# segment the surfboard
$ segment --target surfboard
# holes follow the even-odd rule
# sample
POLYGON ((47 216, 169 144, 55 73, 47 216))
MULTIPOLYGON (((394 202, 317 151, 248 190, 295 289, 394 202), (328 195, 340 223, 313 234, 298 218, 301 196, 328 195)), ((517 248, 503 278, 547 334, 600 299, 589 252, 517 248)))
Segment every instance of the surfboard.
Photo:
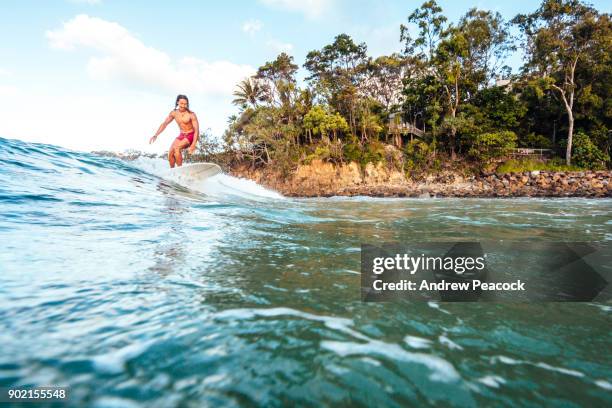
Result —
POLYGON ((217 164, 213 163, 194 163, 192 164, 187 164, 171 169, 172 173, 178 176, 191 178, 196 179, 204 179, 213 176, 222 172, 222 170, 217 164))

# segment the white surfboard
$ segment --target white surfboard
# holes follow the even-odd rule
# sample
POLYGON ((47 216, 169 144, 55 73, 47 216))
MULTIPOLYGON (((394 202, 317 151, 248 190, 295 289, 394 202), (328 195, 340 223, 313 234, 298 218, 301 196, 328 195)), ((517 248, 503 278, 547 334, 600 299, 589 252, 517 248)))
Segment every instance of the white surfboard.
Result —
POLYGON ((180 167, 176 167, 171 170, 172 174, 183 177, 194 179, 204 179, 213 176, 222 172, 222 170, 217 164, 213 163, 195 163, 191 164, 185 164, 180 167))

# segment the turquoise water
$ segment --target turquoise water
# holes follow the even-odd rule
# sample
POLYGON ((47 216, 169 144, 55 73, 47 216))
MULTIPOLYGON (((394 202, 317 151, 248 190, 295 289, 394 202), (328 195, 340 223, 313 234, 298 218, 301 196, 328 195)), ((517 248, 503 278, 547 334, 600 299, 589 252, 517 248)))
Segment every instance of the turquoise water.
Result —
POLYGON ((542 304, 372 303, 360 302, 360 242, 485 240, 612 241, 612 200, 564 199, 286 199, 251 182, 221 175, 200 183, 187 183, 173 177, 162 160, 121 161, 44 145, 0 138, 0 387, 57 385, 70 387, 70 406, 307 406, 395 406, 418 405, 457 406, 495 405, 604 406, 612 402, 611 307, 607 305, 546 303, 542 304))

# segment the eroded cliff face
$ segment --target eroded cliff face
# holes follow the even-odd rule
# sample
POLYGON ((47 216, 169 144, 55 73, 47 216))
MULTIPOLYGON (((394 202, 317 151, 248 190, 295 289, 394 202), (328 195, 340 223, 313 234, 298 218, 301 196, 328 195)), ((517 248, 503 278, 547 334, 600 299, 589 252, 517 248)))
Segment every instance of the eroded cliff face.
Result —
POLYGON ((336 195, 345 196, 363 195, 385 197, 468 197, 567 196, 603 197, 612 197, 611 171, 557 172, 538 171, 465 177, 457 172, 445 171, 430 175, 419 181, 412 180, 396 169, 387 167, 381 161, 377 164, 369 163, 362 170, 357 163, 334 164, 314 159, 310 164, 300 165, 294 172, 285 176, 272 166, 256 169, 252 169, 247 165, 233 167, 230 172, 233 176, 248 178, 288 196, 303 197, 332 196, 336 195))
POLYGON ((368 186, 393 184, 404 185, 407 181, 403 174, 395 170, 388 169, 380 163, 376 166, 369 162, 362 172, 358 163, 353 162, 346 164, 334 164, 314 159, 310 164, 299 165, 295 171, 288 176, 284 176, 272 166, 256 169, 252 169, 247 165, 231 168, 230 175, 247 178, 265 186, 276 190, 287 196, 306 196, 304 197, 338 195, 340 191, 358 186, 368 186))

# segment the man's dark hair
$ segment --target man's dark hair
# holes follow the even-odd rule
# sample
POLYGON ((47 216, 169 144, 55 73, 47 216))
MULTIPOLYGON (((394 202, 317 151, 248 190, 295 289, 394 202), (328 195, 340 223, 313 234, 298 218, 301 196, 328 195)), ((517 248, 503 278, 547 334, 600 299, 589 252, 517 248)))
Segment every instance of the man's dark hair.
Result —
POLYGON ((176 98, 175 104, 175 108, 174 109, 176 110, 178 106, 178 103, 180 99, 185 99, 187 102, 187 111, 191 112, 189 109, 189 100, 187 96, 182 94, 179 94, 176 98))

